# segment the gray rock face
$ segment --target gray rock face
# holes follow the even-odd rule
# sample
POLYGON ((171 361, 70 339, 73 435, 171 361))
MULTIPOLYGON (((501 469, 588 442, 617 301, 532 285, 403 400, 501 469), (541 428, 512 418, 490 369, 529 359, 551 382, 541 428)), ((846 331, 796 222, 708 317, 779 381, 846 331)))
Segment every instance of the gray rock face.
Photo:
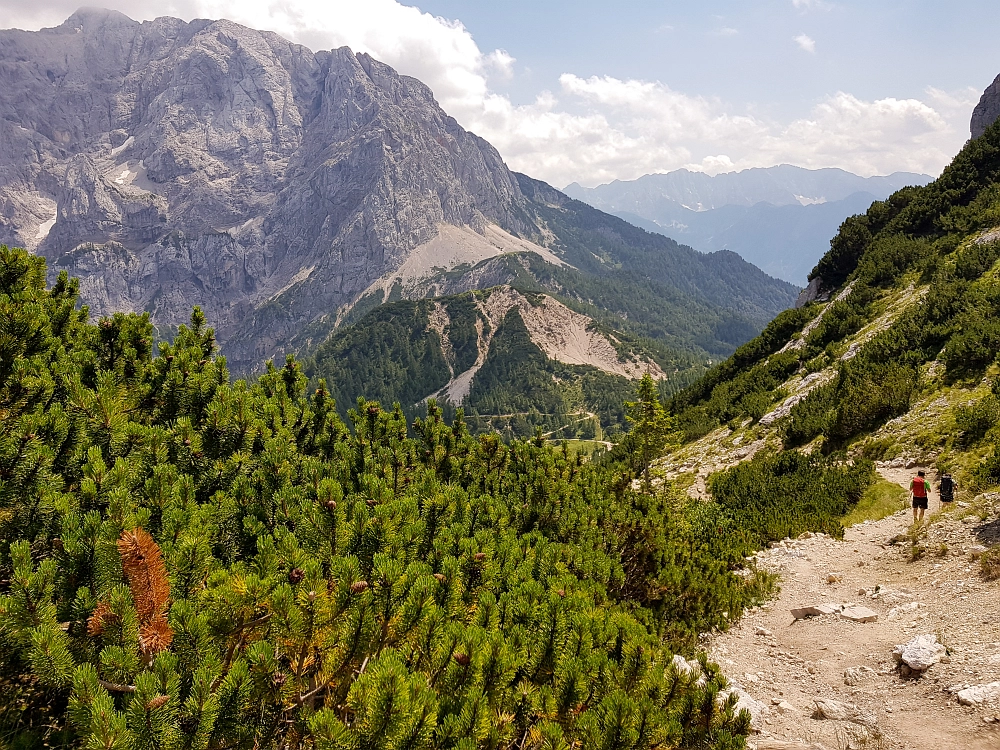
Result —
POLYGON ((93 312, 150 311, 156 324, 174 325, 188 320, 192 303, 202 305, 235 369, 245 369, 272 353, 290 333, 320 315, 352 302, 375 280, 399 267, 412 249, 436 236, 442 222, 483 231, 490 222, 522 237, 538 232, 518 207, 524 202, 517 182, 490 144, 463 129, 440 109, 427 86, 349 48, 315 53, 269 32, 258 32, 227 21, 161 19, 140 23, 112 11, 80 10, 59 27, 36 32, 0 31, 0 243, 26 247, 46 257, 54 274, 64 270, 81 278, 82 296, 93 312))
POLYGON ((993 124, 1000 116, 1000 74, 984 92, 972 115, 970 127, 972 138, 979 138, 989 126, 993 124))

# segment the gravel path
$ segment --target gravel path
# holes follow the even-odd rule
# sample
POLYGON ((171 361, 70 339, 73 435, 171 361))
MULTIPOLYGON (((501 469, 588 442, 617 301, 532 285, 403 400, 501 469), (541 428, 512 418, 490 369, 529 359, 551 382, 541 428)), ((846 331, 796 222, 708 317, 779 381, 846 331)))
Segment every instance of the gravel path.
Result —
MULTIPOLYGON (((1000 680, 1000 583, 981 580, 973 548, 999 524, 994 511, 985 521, 979 515, 957 518, 971 510, 956 505, 938 516, 923 543, 928 552, 920 559, 911 563, 909 541, 892 544, 893 538, 905 534, 912 518, 909 510, 848 529, 842 542, 822 535, 783 543, 758 555, 760 565, 781 574, 781 593, 775 601, 749 612, 738 626, 709 640, 709 654, 730 678, 765 707, 755 722, 760 731, 755 740, 758 750, 815 747, 832 749, 852 747, 975 750, 1000 747, 1000 705, 985 705, 975 709, 958 704, 956 690, 1000 680), (951 654, 917 679, 902 679, 892 655, 893 647, 924 633, 937 635, 951 654), (876 622, 856 623, 833 614, 794 621, 790 609, 825 602, 865 605, 879 614, 876 622), (831 699, 855 706, 863 723, 812 719, 816 699, 831 699), (845 670, 865 666, 857 685, 845 685, 845 670)), ((882 469, 883 476, 906 487, 916 470, 882 469)), ((941 508, 935 496, 929 509, 933 514, 941 508)))

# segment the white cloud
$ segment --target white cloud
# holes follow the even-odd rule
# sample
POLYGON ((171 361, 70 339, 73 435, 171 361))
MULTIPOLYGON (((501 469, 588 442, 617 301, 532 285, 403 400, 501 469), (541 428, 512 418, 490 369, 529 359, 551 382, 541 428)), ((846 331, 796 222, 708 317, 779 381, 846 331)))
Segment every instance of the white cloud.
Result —
MULTIPOLYGON (((490 84, 512 76, 517 62, 502 49, 484 53, 462 23, 440 18, 392 0, 333 0, 275 3, 271 0, 136 0, 106 0, 138 20, 168 14, 188 19, 225 17, 258 28, 270 29, 317 50, 344 45, 367 53, 428 84, 444 108, 466 127, 494 143, 511 167, 560 186, 576 180, 587 185, 687 167, 712 173, 785 162, 811 167, 835 166, 866 175, 904 169, 936 174, 966 140, 968 115, 979 94, 973 91, 944 92, 930 88, 921 99, 882 98, 868 102, 843 91, 829 96, 792 121, 778 122, 729 106, 722 101, 677 91, 660 82, 597 76, 584 78, 569 72, 559 77, 557 89, 540 91, 531 103, 517 106, 490 84)), ((58 24, 74 11, 79 0, 47 0, 41 5, 17 0, 0 0, 2 23, 27 28, 58 24)), ((828 5, 817 0, 792 0, 799 10, 820 9, 828 5)))
POLYGON ((832 4, 823 0, 792 0, 792 3, 795 8, 803 10, 829 10, 832 6, 832 4))
POLYGON ((816 47, 816 43, 814 39, 803 33, 795 37, 794 40, 802 50, 811 53, 815 53, 816 47))
POLYGON ((730 27, 722 27, 716 32, 718 36, 728 37, 735 36, 739 34, 738 29, 730 27))
POLYGON ((929 89, 923 100, 889 98, 867 101, 842 91, 823 99, 804 116, 785 123, 768 121, 756 116, 729 112, 721 101, 685 95, 659 83, 599 77, 585 79, 567 73, 561 77, 561 101, 551 95, 544 106, 513 107, 503 99, 487 128, 479 131, 495 143, 513 167, 560 185, 573 181, 591 184, 683 167, 713 173, 786 162, 812 168, 836 166, 867 176, 901 170, 937 174, 964 142, 969 92, 945 93, 929 89))

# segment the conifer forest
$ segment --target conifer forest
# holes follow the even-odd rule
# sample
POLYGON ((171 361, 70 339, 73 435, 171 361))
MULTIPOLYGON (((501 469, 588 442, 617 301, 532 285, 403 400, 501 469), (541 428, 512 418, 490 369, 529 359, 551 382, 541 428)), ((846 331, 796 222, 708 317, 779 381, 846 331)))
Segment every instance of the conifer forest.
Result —
POLYGON ((0 254, 0 745, 5 747, 236 748, 743 748, 750 723, 716 667, 697 655, 698 633, 725 625, 772 590, 773 579, 743 566, 758 537, 738 530, 733 512, 639 480, 673 428, 650 381, 626 407, 635 428, 609 454, 590 462, 540 437, 506 443, 493 434, 470 435, 460 411, 449 424, 433 402, 409 425, 400 410, 360 399, 343 422, 323 380, 310 384, 292 357, 251 382, 231 380, 206 320, 198 309, 170 343, 156 343, 148 316, 119 314, 93 322, 78 304, 78 284, 63 274, 47 289, 44 259, 3 247, 0 254))

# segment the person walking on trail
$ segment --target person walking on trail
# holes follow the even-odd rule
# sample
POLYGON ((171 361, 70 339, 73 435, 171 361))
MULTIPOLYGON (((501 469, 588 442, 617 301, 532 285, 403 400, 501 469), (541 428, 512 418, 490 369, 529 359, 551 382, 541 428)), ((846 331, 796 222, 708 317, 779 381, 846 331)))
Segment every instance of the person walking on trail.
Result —
POLYGON ((910 486, 914 523, 923 522, 924 514, 928 507, 928 497, 931 489, 931 485, 927 480, 924 470, 919 470, 917 476, 912 479, 910 486))
POLYGON ((940 497, 942 503, 950 503, 954 501, 954 494, 957 486, 950 473, 944 472, 940 481, 939 491, 940 497))

